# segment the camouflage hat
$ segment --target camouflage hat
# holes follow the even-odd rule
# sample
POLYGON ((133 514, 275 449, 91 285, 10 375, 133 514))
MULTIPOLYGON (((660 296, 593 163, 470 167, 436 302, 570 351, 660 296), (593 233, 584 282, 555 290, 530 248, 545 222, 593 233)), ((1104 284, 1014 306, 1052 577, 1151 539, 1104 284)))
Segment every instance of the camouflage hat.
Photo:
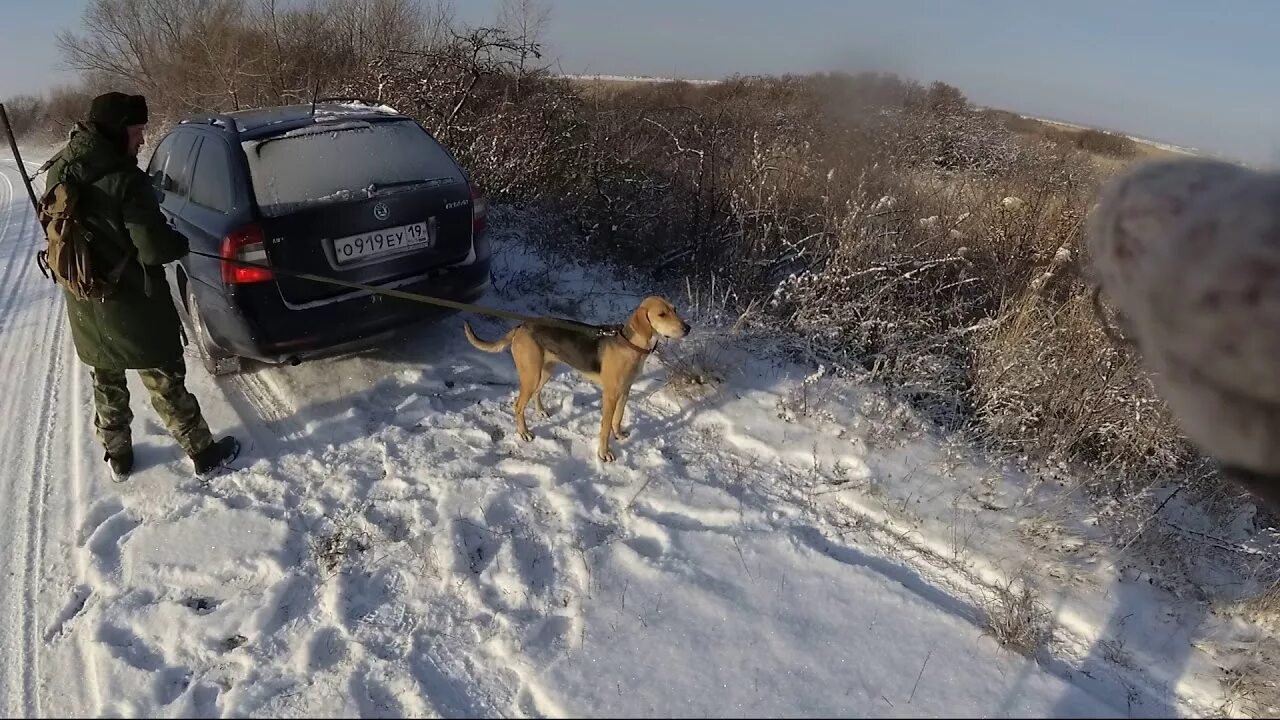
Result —
POLYGON ((133 125, 142 125, 148 123, 148 111, 145 98, 141 95, 130 95, 118 92, 110 92, 93 98, 88 119, 92 122, 103 126, 121 128, 133 125))

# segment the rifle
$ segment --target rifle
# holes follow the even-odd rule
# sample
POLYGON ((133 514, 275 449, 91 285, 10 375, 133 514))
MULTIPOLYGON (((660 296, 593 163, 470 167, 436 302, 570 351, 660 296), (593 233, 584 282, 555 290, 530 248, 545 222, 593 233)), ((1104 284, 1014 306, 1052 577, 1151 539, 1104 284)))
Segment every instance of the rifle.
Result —
POLYGON ((2 102, 0 104, 0 123, 8 140, 9 145, 33 208, 39 214, 39 203, 33 189, 31 180, 27 172, 6 110, 2 102))

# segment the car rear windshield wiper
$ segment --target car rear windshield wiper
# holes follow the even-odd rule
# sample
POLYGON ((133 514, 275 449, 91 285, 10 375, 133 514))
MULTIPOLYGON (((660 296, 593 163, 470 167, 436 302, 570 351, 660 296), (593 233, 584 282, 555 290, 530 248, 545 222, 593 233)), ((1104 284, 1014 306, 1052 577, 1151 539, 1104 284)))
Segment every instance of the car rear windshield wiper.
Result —
POLYGON ((398 181, 393 182, 373 183, 368 186, 367 190, 371 195, 378 194, 391 190, 400 190, 423 186, 444 184, 453 181, 453 178, 446 176, 429 179, 417 179, 398 181))
POLYGON ((372 130, 372 124, 358 120, 337 124, 332 124, 317 122, 284 133, 263 138, 254 142, 254 149, 257 156, 261 158, 262 148, 268 144, 282 140, 317 136, 341 132, 368 131, 372 130))

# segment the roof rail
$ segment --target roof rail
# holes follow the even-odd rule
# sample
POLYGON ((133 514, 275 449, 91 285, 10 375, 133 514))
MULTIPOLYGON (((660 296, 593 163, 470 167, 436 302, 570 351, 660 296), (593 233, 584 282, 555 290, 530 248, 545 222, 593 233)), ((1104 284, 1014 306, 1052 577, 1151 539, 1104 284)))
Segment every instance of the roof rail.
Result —
POLYGON ((179 124, 193 124, 208 125, 216 127, 220 126, 230 133, 237 134, 241 131, 234 117, 223 114, 211 113, 213 114, 202 114, 189 117, 180 121, 179 124))

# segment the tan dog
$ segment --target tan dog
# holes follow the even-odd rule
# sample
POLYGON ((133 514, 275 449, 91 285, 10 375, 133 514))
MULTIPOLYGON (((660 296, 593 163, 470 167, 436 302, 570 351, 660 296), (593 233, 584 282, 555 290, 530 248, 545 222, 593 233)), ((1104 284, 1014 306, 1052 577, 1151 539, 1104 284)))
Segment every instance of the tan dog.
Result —
POLYGON ((609 446, 610 435, 623 441, 629 435, 621 429, 625 407, 633 382, 639 373, 646 358, 656 345, 657 337, 682 338, 691 330, 668 301, 660 297, 650 296, 641 302, 624 325, 614 328, 583 325, 577 330, 535 321, 518 325, 497 341, 485 341, 475 335, 469 324, 464 324, 465 335, 473 346, 485 352, 498 353, 510 345, 520 384, 514 407, 517 431, 522 439, 529 442, 533 437, 526 424, 525 413, 529 398, 536 397, 537 410, 547 417, 541 393, 558 362, 568 365, 602 387, 602 421, 598 441, 597 455, 603 462, 612 462, 615 457, 609 446))

